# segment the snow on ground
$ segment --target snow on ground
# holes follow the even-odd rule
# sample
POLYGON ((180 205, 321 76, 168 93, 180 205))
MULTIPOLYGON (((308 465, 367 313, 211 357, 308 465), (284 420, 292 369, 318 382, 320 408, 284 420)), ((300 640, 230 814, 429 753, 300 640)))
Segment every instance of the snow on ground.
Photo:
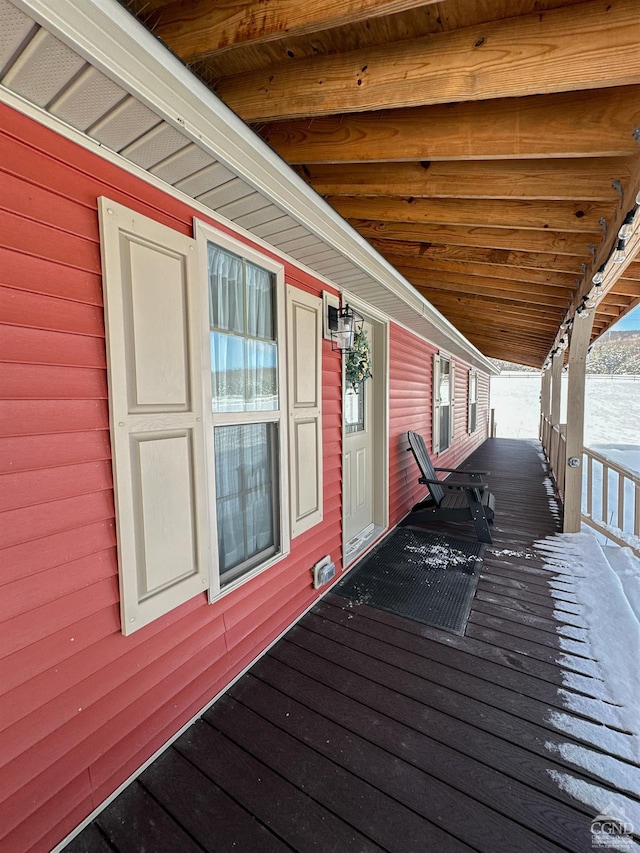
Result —
MULTIPOLYGON (((586 382, 585 427, 584 445, 631 471, 640 473, 640 377, 620 377, 587 375, 586 382)), ((540 374, 513 372, 491 378, 491 406, 495 411, 498 437, 531 438, 538 435, 540 414, 540 374)), ((608 474, 608 509, 603 513, 602 487, 603 475, 602 464, 596 460, 593 464, 592 509, 591 515, 596 522, 608 528, 616 535, 635 548, 640 548, 640 542, 633 534, 635 515, 635 484, 630 480, 625 480, 623 518, 618 519, 618 474, 612 470, 608 474)), ((565 373, 562 385, 561 421, 565 421, 567 377, 565 373)), ((587 486, 585 475, 583 485, 583 511, 587 509, 587 486)), ((592 530, 592 534, 602 545, 611 540, 592 530)), ((549 494, 553 494, 553 483, 549 480, 544 484, 549 494)))
MULTIPOLYGON (((595 539, 587 533, 557 535, 538 542, 535 547, 545 560, 545 565, 556 582, 560 577, 565 583, 570 575, 571 590, 580 607, 580 618, 586 627, 574 635, 575 628, 567 635, 566 628, 559 628, 559 633, 580 641, 581 654, 592 658, 595 663, 589 671, 593 677, 592 688, 585 688, 585 678, 574 670, 575 655, 561 655, 557 661, 574 669, 564 673, 565 689, 560 691, 560 697, 570 713, 554 710, 549 712, 548 723, 581 743, 547 743, 548 751, 606 781, 618 790, 640 795, 640 606, 640 561, 624 550, 618 549, 620 556, 614 571, 595 539)), ((597 785, 584 782, 571 774, 550 770, 550 774, 561 788, 596 811, 605 811, 619 806, 636 827, 640 826, 640 806, 630 815, 628 801, 597 785)), ((569 614, 564 610, 557 610, 557 618, 564 619, 569 614)))
MULTIPOLYGON (((587 374, 586 381, 585 425, 585 446, 612 445, 620 452, 622 447, 635 446, 634 469, 640 471, 640 377, 616 377, 587 374)), ((491 378, 491 406, 495 411, 498 437, 517 438, 536 438, 539 432, 541 379, 538 373, 508 373, 491 378)), ((562 413, 566 412, 566 397, 567 375, 564 373, 562 385, 563 397, 562 413)), ((630 462, 619 459, 628 468, 630 462)), ((563 413, 560 420, 566 420, 563 413)))

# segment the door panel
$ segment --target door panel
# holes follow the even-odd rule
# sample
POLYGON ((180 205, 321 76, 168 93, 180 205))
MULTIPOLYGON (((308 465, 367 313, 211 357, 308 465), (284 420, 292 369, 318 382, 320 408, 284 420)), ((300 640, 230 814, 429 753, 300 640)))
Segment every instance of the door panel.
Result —
MULTIPOLYGON (((361 384, 364 400, 358 401, 346 389, 344 412, 351 422, 351 428, 345 427, 343 469, 344 535, 346 543, 372 525, 374 520, 373 497, 373 442, 374 434, 373 411, 374 382, 370 379, 361 384)), ((371 324, 365 323, 364 327, 373 353, 373 330, 371 324)))

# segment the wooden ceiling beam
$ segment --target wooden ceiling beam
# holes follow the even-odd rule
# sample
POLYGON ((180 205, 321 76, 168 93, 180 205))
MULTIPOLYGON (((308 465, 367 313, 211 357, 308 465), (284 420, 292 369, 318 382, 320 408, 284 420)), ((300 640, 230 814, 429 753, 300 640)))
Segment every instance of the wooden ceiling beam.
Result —
POLYGON ((511 350, 511 357, 507 360, 516 361, 513 350, 515 344, 519 350, 538 354, 543 357, 547 353, 549 345, 549 336, 526 333, 516 330, 483 328, 474 331, 474 340, 485 343, 489 342, 502 348, 511 350))
POLYGON ((282 0, 267 3, 258 1, 244 3, 233 0, 192 0, 188 3, 174 2, 158 10, 148 21, 155 34, 186 62, 194 62, 234 49, 313 33, 326 29, 366 21, 372 18, 393 14, 429 5, 439 0, 314 0, 302 3, 297 0, 282 0))
POLYGON ((625 157, 637 154, 638 145, 633 136, 634 129, 640 126, 640 104, 635 85, 618 88, 455 104, 380 111, 370 113, 306 118, 294 121, 278 121, 256 127, 261 136, 290 164, 357 163, 409 161, 612 157, 625 157))
POLYGON ((418 276, 403 273, 413 286, 421 291, 462 299, 482 298, 504 304, 512 302, 517 305, 528 304, 535 305, 538 312, 543 316, 547 313, 551 316, 556 317, 558 311, 566 308, 567 300, 552 298, 545 298, 544 294, 493 287, 486 285, 478 285, 461 288, 450 282, 445 282, 437 280, 429 281, 418 276))
POLYGON ((382 255, 388 258, 395 256, 419 259, 423 258, 431 260, 435 263, 486 264, 502 267, 513 267, 518 269, 539 270, 545 273, 554 272, 569 274, 573 277, 581 273, 579 261, 576 257, 543 253, 510 251, 509 250, 424 243, 372 239, 371 243, 382 255))
POLYGON ((489 343, 511 351, 511 357, 507 359, 513 361, 519 360, 514 355, 514 345, 518 348, 519 352, 526 351, 530 353, 535 353, 541 357, 545 356, 553 339, 546 335, 533 334, 511 329, 496 329, 485 328, 474 330, 473 339, 477 347, 479 341, 481 350, 485 352, 484 347, 489 343))
MULTIPOLYGON (((559 306, 541 306, 525 299, 510 299, 508 293, 503 297, 497 297, 463 291, 449 292, 432 288, 427 285, 419 285, 420 292, 429 294, 427 298, 431 301, 449 305, 454 308, 467 309, 480 312, 484 321, 484 313, 491 314, 494 310, 497 315, 509 316, 521 323, 526 328, 540 326, 547 328, 563 315, 563 308, 559 306)), ((474 313, 469 316, 476 321, 480 322, 480 314, 474 313)))
POLYGON ((349 218, 350 224, 366 239, 383 239, 387 241, 400 241, 469 247, 479 247, 493 249, 539 252, 552 254, 575 256, 578 261, 591 261, 590 243, 597 245, 600 241, 588 235, 519 229, 499 229, 495 228, 451 226, 404 222, 388 222, 377 220, 349 218))
MULTIPOLYGON (((542 360, 552 347, 555 339, 555 333, 542 335, 526 334, 519 333, 512 329, 499 327, 480 330, 475 329, 473 325, 464 327, 463 322, 460 318, 458 327, 464 336, 485 355, 489 355, 487 344, 487 340, 493 340, 496 345, 508 346, 511 356, 504 356, 510 361, 519 362, 524 352, 534 353, 542 360)), ((493 356, 499 358, 502 356, 493 356)))
POLYGON ((550 201, 436 199, 338 197, 327 197, 327 202, 339 213, 346 218, 355 219, 369 218, 375 220, 474 227, 513 228, 532 230, 554 231, 602 236, 601 219, 607 220, 615 210, 610 205, 589 202, 585 203, 550 201))
MULTIPOLYGON (((407 278, 414 287, 419 288, 423 292, 448 294, 462 298, 479 296, 499 302, 505 300, 536 305, 538 310, 544 313, 544 310, 550 307, 560 310, 566 307, 568 300, 551 297, 544 293, 498 287, 491 287, 487 285, 478 285, 461 287, 451 282, 445 282, 437 279, 429 280, 401 269, 399 271, 407 278)), ((553 316, 557 316, 554 311, 553 316)))
POLYGON ((335 55, 321 56, 241 74, 221 81, 216 91, 246 121, 371 111, 378 109, 529 96, 535 94, 609 87, 640 83, 640 18, 636 0, 591 0, 582 4, 474 26, 335 55))
POLYGON ((620 306, 625 308, 633 302, 635 297, 632 295, 627 295, 610 291, 604 297, 598 305, 598 309, 602 309, 606 312, 608 310, 619 310, 620 306))
POLYGON ((447 281, 455 281, 473 284, 474 278, 490 280, 498 279, 515 287, 528 286, 532 290, 548 291, 550 295, 558 295, 559 289, 564 293, 568 290, 574 291, 576 287, 575 276, 570 274, 554 273, 533 269, 521 268, 511 265, 472 263, 444 260, 427 256, 419 257, 390 253, 385 256, 392 265, 406 269, 416 269, 427 275, 447 281))
POLYGON ((611 292, 636 297, 640 297, 640 281, 619 279, 613 287, 611 292))
POLYGON ((559 310, 554 314, 546 313, 538 315, 538 306, 528 303, 519 303, 507 304, 508 300, 503 301, 492 298, 484 299, 478 296, 456 298, 455 295, 441 293, 425 288, 423 292, 430 302, 450 319, 453 314, 458 318, 462 316, 481 324, 492 323, 500 324, 506 322, 513 328, 518 328, 526 330, 536 330, 544 333, 555 331, 563 315, 559 310))
MULTIPOLYGON (((510 355, 500 356, 494 356, 518 363, 518 357, 522 357, 523 353, 536 356, 541 361, 546 355, 550 345, 553 341, 548 335, 542 336, 532 335, 514 330, 484 329, 476 329, 473 333, 473 342, 485 355, 490 346, 510 355), (517 354, 513 351, 517 347, 517 354)), ((465 335, 470 339, 469 335, 465 335)))
MULTIPOLYGON (((640 281, 640 262, 637 261, 630 263, 624 271, 623 276, 619 280, 627 280, 640 281)), ((613 287, 617 286, 617 284, 613 287)))
POLYGON ((473 161, 428 161, 408 163, 325 164, 300 167, 300 173, 319 194, 326 196, 367 196, 445 198, 503 199, 618 202, 613 181, 626 179, 629 174, 628 160, 623 158, 592 158, 571 160, 473 161))
POLYGON ((491 358, 528 366, 540 369, 545 359, 547 350, 542 346, 519 346, 515 352, 512 344, 505 341, 500 335, 494 338, 478 339, 473 342, 484 354, 491 358))

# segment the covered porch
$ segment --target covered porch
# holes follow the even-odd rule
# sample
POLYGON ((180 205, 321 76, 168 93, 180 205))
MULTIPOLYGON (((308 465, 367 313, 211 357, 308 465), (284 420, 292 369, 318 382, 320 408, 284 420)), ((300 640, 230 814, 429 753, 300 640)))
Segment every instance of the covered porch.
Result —
POLYGON ((606 690, 588 639, 598 620, 584 622, 572 579, 553 556, 556 536, 580 530, 585 362, 588 346, 640 300, 639 24, 635 0, 442 0, 364 0, 359 6, 292 3, 255 31, 263 2, 243 4, 241 14, 209 0, 0 0, 3 211, 4 380, 6 505, 3 511, 3 800, 6 849, 171 850, 224 849, 591 850, 593 819, 610 807, 638 828, 638 752, 606 690), (407 430, 420 430, 440 466, 465 464, 490 470, 499 515, 466 635, 458 637, 394 618, 315 589, 310 571, 328 556, 340 571, 352 558, 344 523, 348 513, 344 362, 327 338, 328 308, 350 304, 383 327, 382 345, 373 347, 379 429, 373 530, 392 530, 417 499, 417 473, 402 444, 407 430), (219 584, 227 564, 216 533, 218 483, 214 443, 212 375, 232 364, 214 355, 205 321, 222 283, 209 277, 208 248, 222 243, 230 253, 276 275, 280 406, 262 417, 266 461, 279 436, 279 465, 269 458, 272 542, 246 556, 237 586, 219 584), (543 415, 562 440, 552 482, 540 446, 487 440, 491 357, 543 368, 543 415), (143 527, 139 477, 114 475, 116 436, 140 419, 114 416, 147 374, 153 381, 143 453, 150 461, 145 491, 155 562, 127 535, 143 527), (106 261, 106 247, 125 245, 100 225, 116 213, 147 241, 139 278, 106 261), (146 310, 122 310, 114 327, 104 297, 115 276, 117 300, 142 283, 147 308, 162 306, 160 323, 146 310), (155 249, 173 252, 178 311, 154 297, 166 269, 155 249), (569 413, 564 434, 556 414, 557 377, 569 363, 569 413), (304 417, 313 425, 309 469, 293 437, 304 417), (149 357, 139 372, 126 351, 111 364, 117 335, 149 357), (156 458, 149 450, 165 403, 167 454, 156 458), (147 609, 139 632, 124 609, 127 597, 147 609), (306 295, 313 335, 292 318, 306 295), (183 536, 170 524, 195 497, 192 519, 184 512, 183 536), (140 336, 123 331, 134 315, 145 319, 140 336), (302 364, 315 366, 305 384, 294 381, 302 364), (156 486, 178 470, 180 489, 156 486), (315 352, 309 360, 293 345, 305 340, 315 352), (299 514, 297 501, 307 481, 313 484, 299 514), (173 507, 154 500, 177 494, 173 507))
MULTIPOLYGON (((640 825, 640 766, 633 738, 619 721, 590 644, 590 627, 575 594, 575 574, 548 560, 563 522, 540 447, 536 442, 490 438, 465 462, 468 468, 489 470, 497 507, 492 546, 487 549, 465 637, 459 637, 328 593, 220 698, 68 845, 67 851, 136 850, 368 850, 587 851, 599 837, 594 818, 613 809, 637 829, 640 825)), ((450 526, 454 536, 466 535, 461 526, 450 526)), ((624 849, 637 849, 626 832, 624 849)))

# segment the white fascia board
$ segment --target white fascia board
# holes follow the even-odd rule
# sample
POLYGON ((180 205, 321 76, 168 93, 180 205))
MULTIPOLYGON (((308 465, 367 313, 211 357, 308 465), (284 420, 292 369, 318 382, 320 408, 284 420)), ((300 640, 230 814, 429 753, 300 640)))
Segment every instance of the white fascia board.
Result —
POLYGON ((10 0, 14 4, 130 93, 270 200, 398 297, 490 372, 494 368, 486 357, 475 347, 352 228, 231 110, 129 12, 115 0, 10 0))

